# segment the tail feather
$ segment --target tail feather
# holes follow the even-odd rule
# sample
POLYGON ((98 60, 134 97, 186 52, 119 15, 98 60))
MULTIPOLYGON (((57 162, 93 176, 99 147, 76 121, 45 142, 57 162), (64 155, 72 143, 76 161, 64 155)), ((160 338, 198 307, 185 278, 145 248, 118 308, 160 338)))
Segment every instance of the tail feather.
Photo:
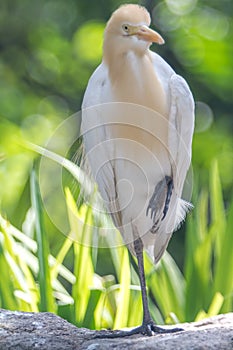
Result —
MULTIPOLYGON (((179 198, 178 201, 176 211, 176 217, 173 232, 168 232, 169 233, 164 232, 157 235, 155 240, 153 249, 154 257, 154 263, 157 263, 161 258, 166 249, 172 235, 172 233, 177 230, 185 219, 187 213, 193 208, 192 204, 184 200, 179 198)), ((152 255, 151 250, 150 251, 150 255, 152 255)))
POLYGON ((180 227, 185 219, 187 213, 193 209, 193 205, 189 202, 183 199, 179 198, 178 201, 176 212, 176 218, 174 230, 175 231, 180 228, 180 227))

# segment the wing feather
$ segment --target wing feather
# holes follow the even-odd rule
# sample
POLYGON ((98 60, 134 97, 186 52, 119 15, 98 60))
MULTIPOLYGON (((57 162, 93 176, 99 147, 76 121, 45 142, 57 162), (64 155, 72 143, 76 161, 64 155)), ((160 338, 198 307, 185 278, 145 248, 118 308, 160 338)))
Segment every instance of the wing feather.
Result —
POLYGON ((157 54, 151 51, 151 55, 154 69, 162 85, 167 96, 167 101, 170 106, 169 119, 168 145, 172 170, 172 174, 175 192, 178 200, 177 205, 175 229, 184 220, 186 212, 193 206, 181 198, 185 180, 191 161, 191 151, 192 139, 194 128, 194 102, 192 94, 187 83, 181 76, 177 75, 167 62, 157 54))
POLYGON ((191 162, 192 144, 192 140, 194 128, 194 102, 192 94, 185 80, 180 76, 175 74, 170 78, 171 106, 169 118, 169 126, 168 143, 172 166, 173 174, 174 187, 179 198, 181 197, 185 179, 191 162))
POLYGON ((121 216, 119 210, 119 204, 117 200, 117 196, 115 182, 116 182, 114 169, 111 160, 115 158, 113 152, 110 141, 108 144, 108 126, 104 124, 103 118, 104 110, 104 104, 110 101, 108 81, 107 69, 103 63, 102 63, 93 74, 90 79, 84 96, 82 107, 82 116, 81 131, 83 138, 84 149, 83 154, 83 164, 84 168, 91 168, 92 177, 98 185, 98 189, 104 202, 104 205, 109 213, 111 213, 114 223, 117 227, 121 227, 121 216))
POLYGON ((162 85, 167 96, 167 100, 170 105, 169 120, 169 125, 168 144, 173 171, 173 176, 174 186, 178 196, 181 197, 183 187, 186 175, 190 165, 191 159, 191 151, 192 139, 194 128, 194 102, 192 94, 187 83, 181 76, 177 75, 167 62, 157 54, 151 51, 151 55, 154 69, 162 85))

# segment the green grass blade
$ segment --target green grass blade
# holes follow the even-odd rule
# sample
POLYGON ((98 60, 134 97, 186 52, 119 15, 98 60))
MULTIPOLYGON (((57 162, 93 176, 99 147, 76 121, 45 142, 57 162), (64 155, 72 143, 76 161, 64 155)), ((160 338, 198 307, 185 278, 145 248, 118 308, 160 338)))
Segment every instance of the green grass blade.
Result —
POLYGON ((12 225, 5 219, 0 215, 0 227, 2 226, 8 233, 10 235, 22 243, 23 243, 23 245, 35 253, 37 250, 37 243, 32 239, 20 231, 15 227, 12 225))
POLYGON ((220 254, 221 248, 221 244, 223 241, 221 235, 222 232, 224 235, 226 224, 226 218, 223 199, 222 188, 220 178, 217 161, 214 161, 212 165, 212 166, 210 174, 210 196, 211 218, 211 230, 213 230, 216 236, 216 254, 220 254))
MULTIPOLYGON (((67 237, 64 242, 58 253, 55 260, 54 258, 52 263, 52 260, 50 256, 49 259, 49 263, 51 260, 51 264, 50 265, 52 266, 51 271, 51 277, 52 281, 56 279, 59 272, 61 272, 62 264, 65 258, 73 243, 72 239, 69 237, 67 237)), ((70 272, 68 270, 62 275, 67 279, 70 277, 66 274, 70 272)))
POLYGON ((120 282, 120 288, 117 296, 117 300, 118 300, 115 318, 113 328, 116 329, 122 328, 126 326, 127 326, 128 322, 129 306, 130 292, 130 285, 131 277, 130 270, 129 257, 128 253, 127 248, 123 247, 121 249, 121 268, 119 284, 120 282))
POLYGON ((96 329, 95 317, 93 317, 94 313, 100 298, 102 291, 101 289, 91 289, 90 294, 89 300, 85 314, 85 315, 82 326, 91 329, 96 329))
POLYGON ((224 206, 221 183, 217 162, 213 162, 210 180, 211 206, 211 215, 212 219, 211 228, 211 233, 214 238, 214 293, 221 293, 226 299, 223 305, 222 311, 227 312, 232 311, 233 291, 233 255, 232 251, 233 243, 233 237, 232 233, 233 221, 232 217, 233 213, 233 203, 231 203, 228 218, 225 213, 224 206))
POLYGON ((142 323, 143 313, 142 303, 141 290, 140 286, 135 285, 131 285, 130 288, 130 297, 128 309, 128 327, 132 327, 140 325, 142 323))
POLYGON ((90 296, 90 290, 93 285, 94 270, 93 269, 91 250, 92 238, 92 227, 93 223, 92 218, 92 209, 84 204, 78 209, 74 200, 68 188, 67 187, 66 192, 68 214, 70 225, 71 235, 74 240, 73 246, 74 248, 74 273, 76 280, 72 289, 72 294, 74 301, 74 310, 75 314, 74 317, 78 325, 82 325, 84 321, 85 315, 87 309, 90 296))
POLYGON ((55 312, 55 306, 54 299, 52 293, 52 288, 50 272, 49 263, 48 265, 49 248, 44 226, 43 219, 43 212, 41 199, 39 189, 38 183, 35 172, 33 169, 31 176, 31 194, 32 206, 34 210, 36 215, 35 224, 36 235, 38 246, 38 253, 39 270, 38 274, 40 294, 40 303, 39 307, 40 311, 46 311, 55 312))
POLYGON ((188 220, 187 227, 188 227, 186 239, 186 255, 184 268, 186 280, 186 296, 185 319, 192 322, 201 308, 208 306, 213 294, 210 294, 211 269, 212 249, 212 236, 209 232, 207 225, 208 211, 208 197, 207 192, 203 191, 200 196, 194 212, 188 220))
POLYGON ((111 230, 110 229, 110 233, 106 235, 105 239, 108 247, 109 247, 109 252, 111 255, 112 260, 115 270, 118 281, 120 280, 121 276, 121 267, 122 251, 122 247, 124 247, 124 245, 122 237, 120 233, 116 228, 115 231, 111 230))
POLYGON ((224 301, 224 297, 220 294, 222 293, 217 292, 214 296, 210 306, 208 310, 208 317, 214 316, 218 314, 219 314, 220 311, 224 301))
POLYGON ((231 312, 233 305, 233 236, 232 232, 233 224, 233 200, 228 213, 228 220, 226 230, 224 235, 224 239, 221 245, 221 252, 215 265, 214 290, 221 293, 225 297, 225 301, 223 305, 222 312, 231 312))
POLYGON ((11 275, 9 266, 7 261, 6 260, 4 252, 5 250, 4 244, 3 237, 1 233, 1 228, 0 231, 0 255, 1 277, 1 281, 5 282, 0 284, 0 307, 3 308, 13 310, 17 310, 18 308, 18 303, 16 298, 14 294, 14 282, 11 275))
POLYGON ((167 251, 156 268, 151 267, 153 272, 150 277, 149 282, 150 289, 162 313, 165 320, 168 317, 170 313, 174 313, 179 320, 182 321, 184 320, 185 291, 185 283, 184 278, 175 262, 167 251))
POLYGON ((200 310, 197 315, 195 319, 196 323, 197 322, 205 318, 211 317, 216 315, 219 314, 220 311, 224 301, 224 297, 219 293, 217 292, 214 296, 209 307, 208 312, 203 311, 205 310, 200 310))
POLYGON ((208 195, 207 191, 202 191, 199 197, 198 202, 192 214, 187 218, 187 222, 186 226, 187 230, 186 232, 185 247, 185 257, 184 272, 187 283, 189 284, 192 277, 193 270, 194 264, 194 253, 199 245, 205 237, 206 233, 208 229, 207 225, 208 213, 208 195))
MULTIPOLYGON (((37 305, 38 299, 37 287, 34 280, 31 272, 24 259, 28 256, 25 253, 26 249, 22 247, 20 243, 16 242, 12 236, 9 229, 10 225, 5 222, 2 218, 1 237, 2 246, 1 253, 1 266, 5 266, 3 275, 6 271, 8 276, 9 277, 5 276, 4 282, 1 293, 4 294, 4 300, 10 302, 10 298, 6 297, 6 293, 12 296, 13 294, 12 302, 16 297, 17 301, 17 308, 26 311, 38 311, 37 305), (7 287, 8 278, 10 282, 7 287)), ((12 305, 9 304, 7 308, 14 309, 12 305)))

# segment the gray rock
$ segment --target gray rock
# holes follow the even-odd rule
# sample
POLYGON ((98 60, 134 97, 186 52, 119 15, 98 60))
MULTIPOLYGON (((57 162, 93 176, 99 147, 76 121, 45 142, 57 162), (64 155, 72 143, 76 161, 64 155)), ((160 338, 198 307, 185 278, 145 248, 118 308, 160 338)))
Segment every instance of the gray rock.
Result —
POLYGON ((60 349, 70 350, 75 349, 97 350, 122 349, 135 349, 178 350, 233 350, 233 313, 217 316, 194 323, 187 323, 179 325, 186 330, 180 333, 157 335, 149 337, 138 335, 123 338, 109 339, 108 338, 102 339, 95 338, 99 331, 92 331, 82 328, 77 328, 61 318, 50 313, 36 313, 14 312, 0 309, 0 349, 4 350, 21 349, 59 350, 60 349))

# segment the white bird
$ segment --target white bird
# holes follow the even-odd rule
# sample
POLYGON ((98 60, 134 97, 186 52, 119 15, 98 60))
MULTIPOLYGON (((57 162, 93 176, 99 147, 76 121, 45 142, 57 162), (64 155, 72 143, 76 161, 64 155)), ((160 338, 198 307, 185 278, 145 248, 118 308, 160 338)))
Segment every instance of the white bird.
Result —
MULTIPOLYGON (((146 249, 156 262, 160 259, 165 250, 173 232, 184 219, 191 204, 181 198, 184 183, 191 160, 191 148, 194 125, 194 101, 186 81, 173 70, 160 56, 148 49, 152 43, 164 44, 163 38, 149 27, 151 20, 146 8, 133 4, 122 5, 115 11, 106 25, 103 48, 103 60, 90 78, 84 97, 82 107, 82 131, 86 158, 108 212, 111 214, 115 225, 120 231, 130 251, 137 256, 143 304, 143 324, 129 332, 119 331, 111 336, 119 336, 133 334, 137 332, 150 335, 168 331, 155 325, 150 315, 147 298, 143 259, 143 249, 146 249)), ((171 331, 181 330, 176 328, 171 331)))

